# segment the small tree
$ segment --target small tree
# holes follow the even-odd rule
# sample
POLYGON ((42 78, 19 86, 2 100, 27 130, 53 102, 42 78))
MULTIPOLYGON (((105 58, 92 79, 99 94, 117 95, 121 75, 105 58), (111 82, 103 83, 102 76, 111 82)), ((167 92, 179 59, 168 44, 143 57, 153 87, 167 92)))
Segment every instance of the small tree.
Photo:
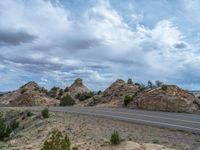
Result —
POLYGON ((64 92, 63 88, 62 90, 61 88, 59 91, 59 96, 62 96, 64 92))
POLYGON ((51 89, 48 93, 49 96, 53 98, 55 98, 57 95, 57 93, 59 89, 59 87, 55 87, 51 88, 51 89))
POLYGON ((60 104, 60 106, 70 106, 75 104, 75 100, 69 95, 68 95, 66 96, 65 96, 61 99, 60 104))
POLYGON ((49 138, 45 141, 42 149, 40 150, 70 150, 70 141, 67 135, 64 136, 61 131, 60 131, 56 129, 54 129, 50 134, 50 138, 49 138))
POLYGON ((163 84, 164 83, 158 80, 156 81, 155 82, 155 83, 157 87, 161 87, 163 84))
POLYGON ((116 145, 120 144, 120 137, 118 132, 116 131, 115 130, 111 136, 111 137, 110 141, 112 145, 116 145))
POLYGON ((45 118, 49 118, 49 109, 48 108, 44 108, 41 113, 43 114, 41 115, 45 118))
POLYGON ((64 90, 64 92, 68 92, 69 91, 69 87, 66 87, 64 90))
POLYGON ((133 82, 131 78, 129 78, 127 82, 127 84, 133 84, 133 82))
POLYGON ((153 88, 153 84, 149 79, 148 83, 148 87, 152 89, 153 88))
POLYGON ((164 92, 165 91, 167 90, 167 85, 162 85, 161 88, 164 92))

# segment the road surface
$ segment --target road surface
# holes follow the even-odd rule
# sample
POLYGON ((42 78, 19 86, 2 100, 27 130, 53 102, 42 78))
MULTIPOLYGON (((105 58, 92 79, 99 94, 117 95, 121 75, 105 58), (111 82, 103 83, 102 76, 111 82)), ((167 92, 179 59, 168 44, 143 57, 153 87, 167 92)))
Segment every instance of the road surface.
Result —
MULTIPOLYGON (((55 112, 66 112, 82 114, 95 116, 114 119, 129 122, 147 125, 155 126, 163 128, 167 128, 172 129, 184 131, 200 134, 200 115, 196 114, 178 113, 166 112, 154 111, 138 110, 134 109, 116 108, 107 108, 87 107, 49 107, 49 110, 55 112)), ((26 107, 24 108, 40 111, 45 107, 26 107)))

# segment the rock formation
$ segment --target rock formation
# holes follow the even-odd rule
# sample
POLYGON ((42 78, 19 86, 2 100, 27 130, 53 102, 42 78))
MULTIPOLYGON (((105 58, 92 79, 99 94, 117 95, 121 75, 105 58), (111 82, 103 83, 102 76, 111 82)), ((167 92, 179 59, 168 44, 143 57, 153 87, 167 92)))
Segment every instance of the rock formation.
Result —
POLYGON ((163 85, 165 86, 158 87, 154 89, 144 91, 139 94, 138 95, 128 106, 130 108, 135 108, 151 110, 169 111, 174 112, 194 112, 200 110, 200 100, 198 99, 192 94, 174 85, 163 85))
POLYGON ((95 105, 109 107, 122 107, 124 102, 124 98, 126 95, 130 95, 131 96, 135 94, 140 88, 140 86, 133 83, 126 83, 124 80, 118 79, 109 87, 102 93, 99 95, 97 95, 91 99, 89 103, 86 105, 95 105))
POLYGON ((68 92, 69 92, 71 96, 75 97, 77 94, 82 93, 87 93, 91 92, 83 83, 82 79, 78 78, 79 79, 76 79, 72 85, 68 88, 68 92))
POLYGON ((18 90, 5 94, 1 97, 0 98, 0 105, 3 106, 39 106, 56 105, 59 103, 58 100, 48 97, 46 93, 48 92, 43 88, 37 85, 37 83, 33 82, 29 82, 18 89, 18 90))

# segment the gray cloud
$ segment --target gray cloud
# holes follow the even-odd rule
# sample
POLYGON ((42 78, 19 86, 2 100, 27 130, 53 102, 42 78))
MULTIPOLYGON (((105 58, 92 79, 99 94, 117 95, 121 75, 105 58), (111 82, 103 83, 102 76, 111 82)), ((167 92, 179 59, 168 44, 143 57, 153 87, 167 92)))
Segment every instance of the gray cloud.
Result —
POLYGON ((182 43, 178 43, 174 44, 174 47, 178 49, 183 49, 187 48, 187 45, 185 43, 181 42, 182 43))
POLYGON ((19 45, 23 43, 29 43, 33 41, 38 37, 34 35, 32 35, 23 31, 12 31, 2 30, 1 28, 0 33, 0 45, 19 45))

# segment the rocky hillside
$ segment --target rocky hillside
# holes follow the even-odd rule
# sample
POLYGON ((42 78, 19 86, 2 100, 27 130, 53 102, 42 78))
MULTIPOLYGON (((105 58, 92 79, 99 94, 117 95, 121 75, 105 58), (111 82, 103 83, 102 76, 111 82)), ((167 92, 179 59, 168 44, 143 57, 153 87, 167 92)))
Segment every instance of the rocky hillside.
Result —
POLYGON ((87 99, 87 97, 91 97, 92 95, 91 96, 91 91, 83 84, 83 80, 79 78, 77 79, 73 82, 71 86, 67 87, 64 89, 57 87, 53 87, 48 93, 49 96, 53 98, 61 100, 64 97, 68 95, 69 95, 77 102, 75 103, 79 103, 79 100, 83 99, 87 99))
POLYGON ((37 83, 33 82, 29 82, 21 87, 17 90, 3 95, 4 96, 0 97, 0 105, 3 106, 37 106, 54 105, 58 104, 58 101, 54 99, 47 96, 47 92, 44 88, 40 87, 37 83))
POLYGON ((153 110, 169 111, 174 112, 194 112, 200 110, 200 100, 197 98, 192 94, 174 85, 163 85, 163 86, 155 88, 156 89, 149 89, 142 92, 138 94, 128 106, 130 108, 135 108, 153 110))
POLYGON ((113 83, 103 92, 93 97, 87 105, 91 106, 94 105, 109 107, 122 107, 124 102, 124 97, 127 95, 133 96, 131 95, 133 95, 140 90, 140 85, 132 83, 133 82, 127 83, 123 80, 122 79, 118 79, 113 83))

